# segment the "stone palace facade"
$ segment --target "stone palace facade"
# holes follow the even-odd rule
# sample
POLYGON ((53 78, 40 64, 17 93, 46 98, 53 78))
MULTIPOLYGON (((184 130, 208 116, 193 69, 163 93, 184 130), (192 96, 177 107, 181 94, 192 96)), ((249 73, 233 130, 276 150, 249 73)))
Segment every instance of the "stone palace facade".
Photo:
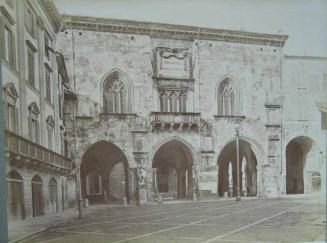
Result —
POLYGON ((324 192, 326 181, 326 111, 319 108, 319 103, 324 102, 327 91, 326 57, 287 56, 283 48, 288 36, 185 26, 77 16, 63 16, 63 27, 57 38, 57 49, 64 54, 71 88, 75 91, 65 99, 65 115, 68 149, 80 168, 82 197, 88 199, 91 203, 120 201, 131 202, 139 200, 143 203, 157 199, 159 195, 164 199, 192 199, 216 196, 236 196, 237 160, 236 139, 239 145, 239 167, 241 191, 241 196, 279 197, 289 194, 324 192))
POLYGON ((64 88, 68 82, 68 78, 63 55, 55 50, 56 36, 62 23, 58 12, 53 2, 48 0, 34 1, 6 0, 0 2, 0 58, 2 87, 4 132, 5 138, 4 144, 6 169, 8 221, 21 220, 27 218, 55 214, 75 205, 75 180, 72 175, 72 161, 67 158, 65 150, 65 129, 63 117, 64 88))

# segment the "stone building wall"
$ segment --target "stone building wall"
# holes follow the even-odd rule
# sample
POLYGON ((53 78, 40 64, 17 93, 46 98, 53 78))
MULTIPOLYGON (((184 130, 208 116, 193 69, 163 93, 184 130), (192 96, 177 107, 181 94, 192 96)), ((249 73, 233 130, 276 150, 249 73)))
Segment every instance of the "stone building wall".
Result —
MULTIPOLYGON (((76 143, 78 157, 83 166, 83 157, 90 147, 96 146, 98 141, 108 141, 119 147, 128 160, 129 170, 137 169, 139 164, 145 163, 147 182, 144 188, 148 194, 144 200, 152 200, 155 181, 153 162, 157 151, 166 144, 183 144, 192 161, 193 191, 201 196, 217 195, 219 162, 223 149, 236 140, 235 129, 239 128, 241 145, 245 158, 252 150, 256 160, 256 195, 275 197, 285 194, 285 148, 285 141, 294 127, 288 128, 283 114, 291 114, 292 106, 288 108, 291 76, 297 72, 296 68, 288 64, 284 56, 283 45, 286 40, 285 36, 271 35, 243 32, 202 29, 190 27, 71 16, 64 16, 65 22, 64 28, 57 41, 57 47, 65 56, 72 87, 77 96, 76 143), (198 117, 199 121, 185 126, 163 113, 154 119, 154 112, 160 112, 160 85, 171 85, 171 83, 160 83, 158 49, 170 50, 170 55, 184 55, 183 60, 190 58, 188 78, 176 78, 174 85, 179 82, 187 89, 186 114, 198 117), (103 113, 103 104, 104 84, 109 74, 118 72, 130 85, 131 114, 113 114, 103 113), (231 80, 235 94, 235 113, 231 116, 218 114, 219 98, 218 91, 220 84, 227 80, 231 80), (159 123, 155 119, 168 119, 159 123)), ((307 125, 318 134, 320 130, 313 122, 307 125)), ((299 134, 306 135, 306 129, 296 129, 299 134)), ((160 78, 169 81, 169 75, 160 78)), ((321 137, 320 144, 326 141, 321 137)), ((302 127, 304 122, 299 121, 302 127)))

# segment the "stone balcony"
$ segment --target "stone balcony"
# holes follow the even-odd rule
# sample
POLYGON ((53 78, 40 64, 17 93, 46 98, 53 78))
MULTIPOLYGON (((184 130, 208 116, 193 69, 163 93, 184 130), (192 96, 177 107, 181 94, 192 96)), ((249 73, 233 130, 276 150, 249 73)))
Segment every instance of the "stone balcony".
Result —
POLYGON ((160 131, 169 130, 179 129, 180 131, 184 129, 195 129, 197 130, 200 126, 200 113, 193 113, 189 112, 185 113, 160 112, 159 112, 151 112, 151 115, 150 113, 151 118, 152 130, 159 129, 160 131))
POLYGON ((11 163, 20 166, 25 166, 32 169, 36 170, 45 171, 53 171, 64 174, 69 173, 72 169, 72 161, 67 158, 48 149, 27 139, 20 136, 10 131, 5 130, 5 144, 6 160, 11 163))

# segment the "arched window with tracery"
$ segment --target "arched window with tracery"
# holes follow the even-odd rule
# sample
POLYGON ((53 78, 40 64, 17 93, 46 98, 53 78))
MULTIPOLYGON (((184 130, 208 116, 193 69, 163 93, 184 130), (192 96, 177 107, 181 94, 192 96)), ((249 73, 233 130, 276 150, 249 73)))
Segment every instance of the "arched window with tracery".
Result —
POLYGON ((236 91, 234 85, 233 87, 232 81, 228 78, 224 79, 219 85, 218 90, 218 115, 221 116, 234 116, 238 113, 237 112, 236 91))
POLYGON ((131 88, 127 79, 127 78, 118 71, 114 71, 107 76, 104 81, 103 90, 103 105, 105 113, 132 113, 131 104, 131 88))

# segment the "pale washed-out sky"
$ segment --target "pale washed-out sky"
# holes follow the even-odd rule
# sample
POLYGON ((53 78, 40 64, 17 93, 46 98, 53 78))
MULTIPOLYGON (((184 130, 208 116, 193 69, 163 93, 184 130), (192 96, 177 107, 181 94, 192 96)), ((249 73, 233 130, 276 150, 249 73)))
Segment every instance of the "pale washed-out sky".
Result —
POLYGON ((155 22, 198 26, 224 29, 241 30, 275 34, 280 33, 290 35, 285 46, 285 54, 292 55, 302 55, 327 56, 327 0, 55 0, 56 5, 61 13, 76 15, 92 16, 155 22))

